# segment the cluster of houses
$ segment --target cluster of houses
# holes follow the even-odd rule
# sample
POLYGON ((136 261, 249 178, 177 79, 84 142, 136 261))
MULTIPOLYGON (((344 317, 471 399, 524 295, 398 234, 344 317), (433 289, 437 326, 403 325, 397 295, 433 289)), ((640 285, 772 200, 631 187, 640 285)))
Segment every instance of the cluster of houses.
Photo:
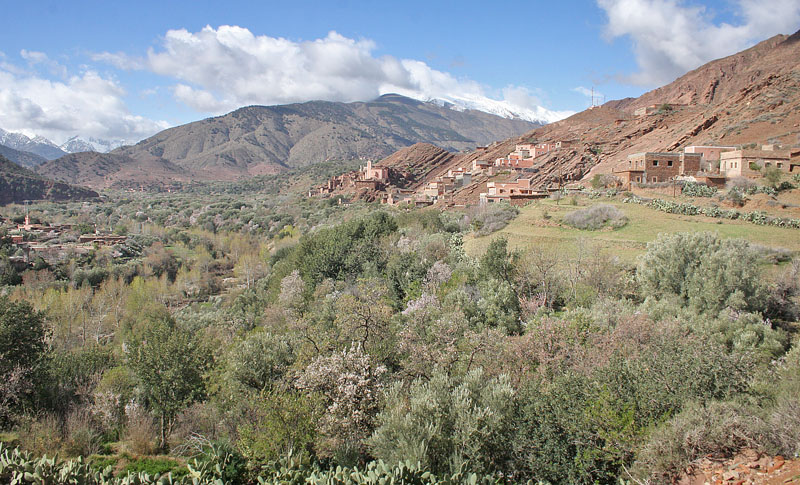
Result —
POLYGON ((525 144, 516 145, 515 150, 504 157, 495 159, 494 167, 518 170, 528 169, 533 168, 537 157, 565 147, 565 142, 560 141, 553 143, 525 144))
POLYGON ((22 251, 22 256, 12 256, 9 260, 21 269, 33 263, 37 256, 52 264, 64 259, 70 254, 87 254, 98 246, 112 246, 128 240, 126 236, 107 234, 100 234, 97 230, 92 234, 84 234, 77 237, 77 242, 55 242, 60 236, 73 230, 73 226, 69 224, 56 225, 31 223, 30 218, 27 214, 23 223, 14 226, 8 221, 4 221, 6 226, 10 226, 7 233, 13 244, 22 251))
POLYGON ((423 203, 433 203, 443 199, 449 194, 451 194, 460 188, 470 184, 472 181, 472 172, 467 171, 463 168, 450 169, 445 175, 438 176, 435 180, 428 183, 424 186, 418 199, 423 203))
MULTIPOLYGON (((470 167, 452 169, 416 190, 395 187, 390 184, 390 178, 397 179, 407 175, 387 167, 375 166, 370 161, 359 170, 331 178, 325 185, 311 189, 309 196, 332 193, 337 190, 364 188, 381 193, 378 200, 387 205, 412 204, 417 206, 428 205, 445 200, 459 189, 470 184, 476 176, 493 176, 500 170, 512 170, 518 173, 517 180, 505 182, 488 181, 486 192, 480 194, 481 204, 502 201, 521 204, 532 199, 547 197, 554 188, 533 187, 531 174, 537 172, 537 158, 570 145, 570 141, 558 141, 549 143, 536 143, 518 144, 511 153, 492 162, 484 159, 475 159, 470 167)), ((732 146, 697 146, 686 147, 682 152, 645 152, 632 154, 612 171, 624 188, 630 188, 632 184, 659 183, 680 180, 691 180, 711 186, 723 187, 728 179, 736 177, 759 178, 765 170, 773 167, 787 173, 800 173, 800 150, 788 151, 772 145, 763 145, 759 148, 744 148, 732 146)), ((664 107, 654 105, 637 110, 637 116, 645 116, 664 107)), ((486 151, 487 147, 477 147, 476 152, 486 151)))
POLYGON ((332 177, 324 185, 313 188, 308 193, 309 197, 322 194, 330 194, 337 190, 348 188, 365 188, 371 190, 383 190, 390 179, 392 169, 380 166, 373 166, 372 161, 368 161, 366 166, 360 168, 359 170, 332 177))
POLYGON ((690 146, 685 148, 683 152, 646 152, 629 155, 627 160, 613 169, 613 174, 619 178, 622 185, 628 188, 633 184, 670 182, 681 178, 690 178, 702 183, 713 186, 724 186, 728 179, 737 177, 758 178, 762 176, 765 169, 775 168, 787 173, 800 173, 800 151, 781 150, 772 145, 763 145, 758 149, 748 149, 729 146, 690 146))

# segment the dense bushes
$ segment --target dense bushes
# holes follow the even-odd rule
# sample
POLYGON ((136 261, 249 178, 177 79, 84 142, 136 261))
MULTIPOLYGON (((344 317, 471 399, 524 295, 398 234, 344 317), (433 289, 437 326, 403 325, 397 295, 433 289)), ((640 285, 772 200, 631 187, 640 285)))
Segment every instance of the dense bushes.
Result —
POLYGON ((370 450, 373 455, 389 463, 407 461, 418 462, 435 474, 448 475, 457 473, 469 463, 471 469, 485 473, 506 469, 511 460, 511 449, 508 445, 514 425, 515 393, 506 376, 488 379, 481 370, 469 372, 463 379, 449 377, 438 370, 430 380, 416 379, 406 391, 401 383, 396 383, 385 395, 386 406, 377 418, 377 427, 369 442, 370 450))
POLYGON ((625 225, 628 219, 622 212, 615 207, 607 204, 597 204, 585 209, 581 209, 570 213, 564 216, 563 222, 578 229, 587 230, 596 230, 606 226, 613 228, 619 228, 625 225))
POLYGON ((484 236, 497 231, 503 228, 518 215, 520 209, 505 202, 481 205, 469 212, 465 218, 465 222, 470 225, 478 236, 484 236))
POLYGON ((746 242, 739 240, 722 240, 716 235, 709 233, 679 233, 670 235, 662 234, 654 241, 648 244, 648 248, 637 268, 637 278, 642 285, 644 295, 659 297, 674 295, 686 304, 694 306, 698 311, 715 313, 726 307, 743 310, 758 311, 763 309, 766 301, 766 290, 762 284, 757 266, 758 258, 746 242))
MULTIPOLYGON (((130 469, 129 483, 154 483, 154 475, 171 470, 173 482, 274 483, 520 483, 541 480, 553 483, 614 483, 630 470, 637 479, 669 480, 700 452, 730 454, 744 444, 787 455, 800 449, 798 351, 790 350, 800 284, 791 256, 706 234, 663 236, 650 244, 638 267, 590 242, 578 244, 573 252, 541 245, 517 251, 501 236, 483 242, 471 236, 517 213, 502 203, 484 212, 376 211, 370 206, 311 201, 265 217, 257 200, 215 202, 180 200, 171 212, 164 198, 142 206, 133 219, 97 211, 110 224, 147 225, 122 266, 108 250, 45 269, 35 283, 15 289, 12 297, 42 310, 43 347, 36 349, 38 375, 24 386, 24 399, 11 403, 2 436, 37 454, 85 455, 96 452, 86 483, 119 483, 130 469), (108 271, 95 288, 89 276, 95 267, 108 271), (271 240, 229 233, 233 229, 273 236, 271 240), (214 232, 188 227, 191 217, 196 224, 212 223, 214 232), (333 225, 337 211, 347 211, 347 221, 333 225), (167 229, 147 222, 160 218, 171 221, 167 229), (151 456, 168 447, 175 459, 151 456), (88 282, 75 288, 69 278, 88 282), (97 470, 113 464, 107 476, 97 470), (471 251, 485 243, 482 255, 471 251), (766 264, 785 265, 763 271, 766 264)), ((587 228, 610 212, 597 205, 584 213, 587 228)), ((86 464, 62 464, 77 470, 86 464)))
POLYGON ((326 278, 339 279, 359 274, 366 265, 373 265, 379 270, 386 263, 382 260, 377 242, 379 238, 397 230, 396 222, 386 212, 377 212, 372 215, 350 221, 333 228, 325 228, 302 238, 294 256, 302 276, 308 283, 317 284, 326 278))

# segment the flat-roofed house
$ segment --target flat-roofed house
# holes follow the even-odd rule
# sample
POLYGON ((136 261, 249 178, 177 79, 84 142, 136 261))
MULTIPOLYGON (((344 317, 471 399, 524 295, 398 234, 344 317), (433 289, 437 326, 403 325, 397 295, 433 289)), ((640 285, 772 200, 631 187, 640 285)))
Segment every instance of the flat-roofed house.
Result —
MULTIPOLYGON (((736 177, 758 178, 762 176, 764 168, 776 168, 786 173, 790 173, 792 168, 789 151, 754 149, 741 149, 721 153, 720 158, 720 173, 729 178, 736 177)), ((800 170, 800 168, 796 168, 795 171, 800 170)))
POLYGON ((624 186, 629 187, 631 183, 656 183, 669 181, 678 176, 695 174, 700 171, 701 167, 702 154, 698 153, 664 152, 643 152, 634 154, 628 156, 628 160, 617 166, 613 171, 614 175, 620 178, 624 186))

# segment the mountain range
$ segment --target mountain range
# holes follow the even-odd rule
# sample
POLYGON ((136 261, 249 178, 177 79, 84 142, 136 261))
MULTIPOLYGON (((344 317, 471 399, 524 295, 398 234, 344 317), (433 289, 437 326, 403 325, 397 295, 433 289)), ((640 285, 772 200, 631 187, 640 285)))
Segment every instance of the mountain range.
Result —
MULTIPOLYGON (((421 184, 448 168, 468 167, 478 158, 490 161, 508 154, 517 143, 563 141, 569 147, 540 157, 532 181, 536 186, 585 179, 599 173, 608 173, 631 154, 646 151, 675 151, 689 145, 773 143, 800 147, 800 32, 790 36, 778 35, 740 53, 710 62, 688 73, 669 84, 634 98, 615 100, 544 126, 519 119, 508 119, 476 110, 456 109, 443 102, 422 102, 398 95, 386 95, 369 102, 342 103, 317 101, 279 106, 247 106, 227 114, 167 129, 132 146, 121 146, 108 153, 80 152, 38 164, 36 172, 51 178, 98 189, 192 181, 236 180, 262 174, 276 173, 322 161, 379 159, 423 141, 436 147, 414 149, 415 162, 426 168, 426 175, 417 182, 421 184), (655 105, 662 108, 647 116, 635 116, 635 109, 655 105), (485 150, 472 149, 490 143, 485 150), (437 148, 453 154, 446 157, 437 148)), ((474 202, 480 189, 476 186, 463 189, 463 203, 474 202)), ((0 142, 14 138, 0 131, 0 142)), ((28 161, 29 166, 41 160, 28 161)), ((18 137, 12 141, 26 142, 18 137)))
POLYGON ((241 108, 230 113, 165 130, 132 146, 120 147, 103 156, 93 153, 76 153, 42 164, 36 171, 49 177, 96 188, 134 184, 194 180, 233 180, 283 171, 323 161, 380 159, 417 142, 429 142, 450 151, 459 151, 526 132, 541 124, 518 119, 509 119, 476 110, 457 110, 437 103, 417 101, 403 96, 388 94, 370 102, 343 103, 318 101, 278 106, 253 106, 241 108))

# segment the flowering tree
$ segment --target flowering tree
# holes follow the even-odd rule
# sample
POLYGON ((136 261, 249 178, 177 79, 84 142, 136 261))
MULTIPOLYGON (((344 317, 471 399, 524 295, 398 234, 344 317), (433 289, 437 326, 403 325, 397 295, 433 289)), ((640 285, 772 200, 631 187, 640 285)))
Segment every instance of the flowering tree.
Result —
POLYGON ((316 446, 320 455, 334 457, 341 463, 351 462, 364 452, 364 441, 372 432, 374 420, 380 409, 379 399, 384 387, 382 380, 387 371, 384 366, 374 363, 371 357, 365 353, 360 345, 356 344, 348 349, 328 356, 317 357, 304 371, 297 383, 298 388, 322 395, 325 407, 325 415, 319 420, 318 429, 320 437, 316 446))

